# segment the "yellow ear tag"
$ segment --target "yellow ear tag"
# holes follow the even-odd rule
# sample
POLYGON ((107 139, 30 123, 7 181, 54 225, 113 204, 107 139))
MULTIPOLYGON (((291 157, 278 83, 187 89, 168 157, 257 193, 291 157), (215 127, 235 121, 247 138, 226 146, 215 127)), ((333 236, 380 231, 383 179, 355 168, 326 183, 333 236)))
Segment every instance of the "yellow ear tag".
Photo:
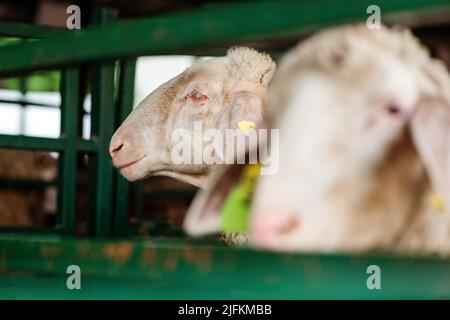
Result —
POLYGON ((434 209, 440 212, 444 211, 445 207, 445 200, 443 196, 441 194, 434 192, 431 197, 431 205, 433 208, 434 209))
POLYGON ((240 120, 242 121, 237 122, 237 126, 240 127, 238 128, 244 132, 244 134, 247 134, 250 129, 252 129, 256 128, 256 124, 254 122, 245 120, 240 120))

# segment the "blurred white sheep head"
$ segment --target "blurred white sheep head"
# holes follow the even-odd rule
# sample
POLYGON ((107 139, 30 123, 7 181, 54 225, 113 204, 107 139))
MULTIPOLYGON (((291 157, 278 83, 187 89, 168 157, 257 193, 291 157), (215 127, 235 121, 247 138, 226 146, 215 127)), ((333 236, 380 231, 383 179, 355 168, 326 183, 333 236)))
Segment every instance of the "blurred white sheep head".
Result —
POLYGON ((383 29, 371 31, 364 25, 338 27, 319 33, 290 51, 281 62, 269 94, 268 113, 274 120, 274 127, 280 128, 280 169, 278 175, 262 176, 256 190, 251 217, 250 241, 256 246, 284 250, 359 250, 386 246, 402 236, 402 230, 420 205, 430 184, 449 199, 450 163, 450 79, 443 65, 431 59, 428 53, 408 31, 383 29))
POLYGON ((256 124, 261 123, 266 92, 276 66, 267 54, 262 54, 248 48, 231 48, 225 57, 199 61, 179 75, 161 86, 146 97, 131 113, 111 139, 110 150, 114 166, 119 169, 123 176, 130 181, 144 178, 151 175, 165 175, 174 177, 196 185, 203 185, 211 167, 205 164, 191 164, 175 165, 171 159, 171 151, 174 146, 171 136, 175 129, 185 129, 191 132, 194 130, 194 122, 201 121, 202 129, 214 128, 223 129, 227 128, 234 129, 240 120, 250 121, 256 124))

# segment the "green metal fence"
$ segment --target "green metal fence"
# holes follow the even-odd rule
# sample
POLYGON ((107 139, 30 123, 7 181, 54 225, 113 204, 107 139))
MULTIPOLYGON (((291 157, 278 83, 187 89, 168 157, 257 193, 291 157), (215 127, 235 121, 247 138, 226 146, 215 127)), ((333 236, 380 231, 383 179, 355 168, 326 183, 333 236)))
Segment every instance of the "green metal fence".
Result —
MULTIPOLYGON (((20 229, 3 229, 0 238, 0 297, 34 297, 46 287, 44 296, 80 298, 95 297, 120 297, 126 293, 135 292, 134 297, 160 298, 165 297, 247 298, 251 297, 326 298, 346 297, 377 298, 450 298, 450 260, 435 258, 408 258, 372 256, 285 255, 224 247, 217 243, 160 239, 142 240, 129 238, 128 203, 129 185, 111 166, 108 151, 109 140, 115 129, 131 110, 136 57, 143 55, 168 54, 206 54, 223 51, 230 45, 256 40, 300 36, 322 27, 367 19, 366 9, 374 1, 358 0, 339 1, 323 0, 311 1, 273 0, 240 2, 211 6, 196 10, 127 21, 117 21, 117 12, 104 8, 95 13, 93 26, 82 30, 65 30, 20 24, 0 23, 0 34, 32 39, 0 47, 0 77, 15 76, 38 70, 61 69, 61 136, 57 139, 0 135, 0 147, 59 151, 58 206, 57 235, 23 236, 20 229), (83 151, 90 156, 89 184, 91 200, 89 208, 89 239, 74 240, 75 219, 77 155, 83 151), (92 74, 91 83, 92 98, 91 135, 89 140, 82 139, 79 132, 80 110, 80 68, 89 68, 92 74), (89 285, 87 290, 77 293, 69 292, 65 286, 65 267, 71 264, 79 264, 86 273, 89 285), (381 265, 389 282, 379 293, 366 288, 366 266, 372 264, 381 265), (33 277, 23 278, 19 272, 25 272, 33 277), (417 280, 415 289, 409 284, 417 280), (127 236, 127 240, 112 240, 127 236)), ((435 13, 450 12, 450 0, 378 0, 383 16, 400 23, 403 16, 417 18, 435 13)))

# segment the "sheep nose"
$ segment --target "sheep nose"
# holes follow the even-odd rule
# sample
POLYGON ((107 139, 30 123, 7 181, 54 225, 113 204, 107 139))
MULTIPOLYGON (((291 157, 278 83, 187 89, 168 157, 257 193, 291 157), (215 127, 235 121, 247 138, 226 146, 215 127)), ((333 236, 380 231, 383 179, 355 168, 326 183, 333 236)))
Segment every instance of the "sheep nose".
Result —
POLYGON ((124 146, 124 143, 120 141, 112 141, 110 145, 109 152, 111 156, 111 158, 114 158, 124 146))
POLYGON ((270 249, 275 249, 281 245, 283 240, 285 240, 290 236, 294 236, 296 232, 299 232, 300 222, 300 218, 298 214, 285 214, 273 213, 275 214, 254 215, 250 225, 250 241, 254 246, 270 249))

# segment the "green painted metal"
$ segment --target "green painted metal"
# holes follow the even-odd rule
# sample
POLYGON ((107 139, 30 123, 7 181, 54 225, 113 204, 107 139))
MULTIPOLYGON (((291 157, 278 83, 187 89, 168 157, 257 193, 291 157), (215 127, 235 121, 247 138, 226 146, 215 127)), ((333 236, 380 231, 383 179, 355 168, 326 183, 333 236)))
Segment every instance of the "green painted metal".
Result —
MULTIPOLYGON (((61 229, 57 227, 53 228, 38 227, 34 227, 30 228, 31 227, 11 226, 0 226, 0 233, 4 235, 5 234, 9 234, 14 236, 19 235, 30 235, 34 237, 36 235, 46 235, 44 236, 55 234, 59 234, 61 233, 61 229)), ((2 247, 1 239, 0 242, 0 252, 2 247)))
MULTIPOLYGON (((228 44, 243 40, 302 34, 306 31, 311 31, 326 26, 355 21, 366 21, 368 15, 366 11, 368 6, 374 3, 370 0, 350 0, 346 1, 324 0, 311 1, 303 0, 262 1, 240 2, 163 16, 122 22, 106 26, 93 27, 86 30, 78 30, 48 39, 36 41, 26 41, 20 44, 14 44, 3 47, 0 51, 0 74, 8 74, 65 65, 130 56, 182 52, 189 48, 222 44, 228 44)), ((383 17, 400 12, 421 12, 425 9, 441 13, 450 10, 450 2, 446 0, 379 0, 376 4, 382 8, 383 17)))
POLYGON ((77 133, 78 127, 78 110, 79 104, 78 99, 79 71, 75 68, 70 68, 63 71, 61 83, 61 96, 62 100, 61 109, 61 136, 65 138, 67 142, 63 151, 60 155, 58 176, 60 184, 58 190, 58 222, 66 234, 74 234, 75 230, 75 215, 77 196, 77 147, 76 142, 78 139, 77 133))
POLYGON ((31 179, 25 179, 7 178, 1 177, 0 180, 0 188, 17 188, 21 189, 32 188, 37 188, 47 186, 53 186, 57 185, 57 181, 47 181, 31 179))
POLYGON ((327 299, 340 298, 385 299, 389 298, 434 299, 450 298, 450 260, 436 257, 401 257, 383 254, 356 255, 286 254, 258 251, 245 248, 234 248, 188 241, 158 241, 132 240, 122 241, 78 240, 56 237, 42 236, 31 239, 24 236, 13 237, 2 236, 0 244, 0 298, 80 298, 138 298, 161 299, 167 298, 190 299, 249 299, 300 299, 320 298, 327 299), (69 291, 66 286, 66 270, 69 265, 78 265, 81 269, 81 290, 69 291), (368 290, 367 285, 369 265, 378 265, 381 270, 381 290, 368 290))
MULTIPOLYGON (((119 90, 116 127, 118 127, 125 119, 131 111, 133 107, 136 59, 127 59, 120 62, 120 71, 119 90)), ((128 215, 129 217, 129 201, 130 185, 116 170, 115 175, 116 186, 115 195, 116 195, 115 199, 114 236, 122 236, 127 235, 129 228, 128 215)))
MULTIPOLYGON (((47 150, 62 151, 65 149, 68 142, 66 138, 62 137, 57 139, 50 138, 34 137, 25 136, 3 135, 0 134, 0 147, 5 148, 27 149, 40 150, 47 150)), ((97 145, 99 145, 95 139, 91 141, 80 138, 71 143, 75 143, 78 150, 94 153, 98 151, 97 145)))
MULTIPOLYGON (((90 162, 90 175, 91 191, 89 231, 92 236, 111 236, 113 229, 112 223, 113 219, 114 187, 113 182, 115 173, 110 161, 109 150, 109 143, 115 129, 115 120, 114 85, 115 63, 106 62, 92 67, 92 100, 91 123, 91 137, 97 139, 97 153, 92 155, 90 162)), ((94 16, 95 23, 100 24, 106 23, 115 20, 117 16, 117 12, 106 8, 102 8, 97 11, 94 16)))
POLYGON ((40 25, 34 25, 22 23, 0 21, 0 35, 5 36, 25 38, 40 38, 58 35, 62 32, 68 32, 68 30, 60 28, 48 26, 40 25))

